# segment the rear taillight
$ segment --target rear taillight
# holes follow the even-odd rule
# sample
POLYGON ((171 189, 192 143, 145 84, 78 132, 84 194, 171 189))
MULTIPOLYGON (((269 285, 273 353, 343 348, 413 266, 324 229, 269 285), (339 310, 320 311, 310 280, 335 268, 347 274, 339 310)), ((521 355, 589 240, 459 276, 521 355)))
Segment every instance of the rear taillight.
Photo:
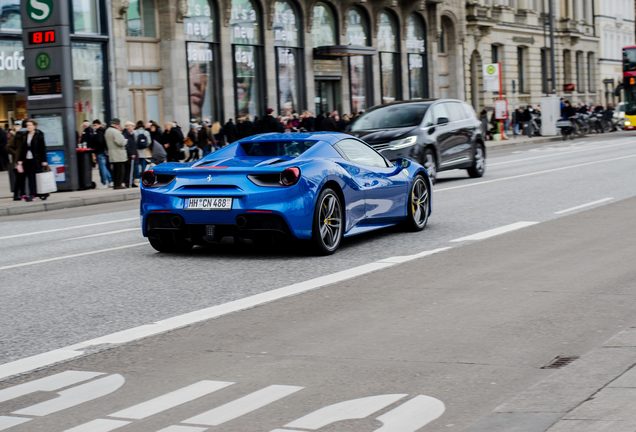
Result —
POLYGON ((284 170, 280 175, 280 184, 283 186, 291 186, 297 183, 300 178, 300 169, 297 167, 291 167, 284 170))
POLYGON ((153 186, 156 182, 156 177, 153 170, 148 170, 143 173, 141 178, 143 186, 148 187, 149 187, 153 186))

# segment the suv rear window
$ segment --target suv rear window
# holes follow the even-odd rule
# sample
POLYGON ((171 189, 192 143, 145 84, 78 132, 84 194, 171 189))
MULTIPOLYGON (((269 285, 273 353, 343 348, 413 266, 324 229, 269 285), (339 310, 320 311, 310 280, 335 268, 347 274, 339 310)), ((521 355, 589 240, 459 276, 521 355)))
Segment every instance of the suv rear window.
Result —
POLYGON ((417 103, 418 104, 405 104, 393 105, 382 107, 369 111, 356 120, 350 129, 353 131, 410 127, 414 127, 420 125, 429 105, 417 103))
POLYGON ((288 141, 264 142, 255 141, 253 142, 244 142, 240 144, 240 148, 245 156, 268 157, 290 157, 294 158, 299 156, 313 146, 317 142, 313 141, 288 141))

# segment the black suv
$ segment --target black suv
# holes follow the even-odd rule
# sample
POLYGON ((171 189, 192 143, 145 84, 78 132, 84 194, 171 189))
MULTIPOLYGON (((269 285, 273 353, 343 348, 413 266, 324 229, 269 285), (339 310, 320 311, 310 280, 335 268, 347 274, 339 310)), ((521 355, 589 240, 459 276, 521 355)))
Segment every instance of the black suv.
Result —
POLYGON ((373 107, 357 119, 349 128, 349 133, 361 138, 391 161, 403 157, 413 159, 426 167, 430 177, 434 181, 438 171, 454 169, 466 169, 470 177, 482 177, 486 167, 486 152, 481 130, 481 124, 471 106, 459 100, 446 99, 399 102, 373 107))

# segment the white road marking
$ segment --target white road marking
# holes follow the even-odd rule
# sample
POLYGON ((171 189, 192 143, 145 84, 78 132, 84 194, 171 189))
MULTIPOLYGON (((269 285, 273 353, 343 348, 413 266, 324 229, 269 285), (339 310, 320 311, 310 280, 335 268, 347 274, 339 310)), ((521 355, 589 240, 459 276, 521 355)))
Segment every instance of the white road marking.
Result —
POLYGON ((477 186, 518 179, 527 177, 538 176, 545 174, 588 166, 623 160, 636 157, 636 153, 631 155, 629 155, 613 158, 600 160, 573 165, 527 173, 513 176, 497 178, 497 179, 488 180, 469 183, 457 186, 435 189, 436 194, 438 192, 462 189, 477 186))
POLYGON ((585 152, 597 150, 605 150, 608 148, 623 146, 628 145, 633 145, 633 139, 624 142, 606 145, 589 147, 581 148, 576 148, 572 150, 566 149, 552 148, 550 149, 558 150, 546 155, 536 156, 525 158, 511 160, 507 161, 497 162, 488 163, 488 167, 494 167, 529 161, 546 158, 552 158, 556 156, 567 155, 575 153, 585 152))
POLYGON ((70 370, 42 378, 0 390, 0 403, 15 399, 36 392, 52 392, 105 374, 104 373, 83 371, 74 371, 70 370))
MULTIPOLYGON (((21 374, 84 355, 84 350, 103 344, 123 344, 188 326, 195 323, 205 321, 252 308, 281 299, 311 291, 329 285, 397 265, 388 258, 383 260, 301 282, 219 305, 180 315, 150 324, 136 327, 44 353, 0 365, 0 380, 14 375, 21 374)), ((450 248, 441 248, 416 254, 419 258, 445 251, 450 248)), ((147 243, 124 246, 129 247, 141 246, 147 243)))
POLYGON ((377 420, 382 422, 383 426, 373 432, 415 432, 426 425, 440 417, 445 411, 445 407, 444 403, 437 399, 429 396, 419 395, 414 398, 377 418, 377 420))
POLYGON ((467 236, 451 240, 451 242, 456 242, 473 241, 482 240, 520 229, 540 223, 538 222, 523 221, 503 226, 489 230, 467 236))
POLYGON ((209 428, 205 427, 185 426, 176 425, 174 426, 170 426, 166 428, 162 429, 156 432, 203 432, 207 430, 209 428))
POLYGON ((32 419, 27 418, 23 418, 7 416, 0 416, 0 431, 2 431, 13 427, 27 422, 31 420, 32 419))
POLYGON ((303 387, 282 385, 272 385, 262 389, 223 405, 183 421, 181 423, 211 426, 217 426, 230 421, 254 411, 286 397, 303 389, 303 387))
POLYGON ((556 215, 559 215, 574 211, 604 203, 610 201, 611 201, 615 198, 612 197, 609 197, 591 202, 577 206, 562 210, 555 212, 556 215))
POLYGON ((34 232, 24 233, 0 237, 0 240, 3 240, 31 236, 56 232, 66 231, 84 228, 104 225, 118 223, 133 221, 137 221, 140 219, 137 217, 133 218, 129 218, 110 221, 101 222, 90 224, 77 225, 73 226, 55 229, 46 230, 34 232))
POLYGON ((70 241, 83 239, 92 238, 111 235, 111 234, 115 234, 134 231, 139 231, 141 234, 141 229, 137 227, 138 228, 133 228, 117 230, 113 231, 105 232, 94 234, 66 239, 63 241, 70 241))
POLYGON ((388 394, 384 395, 372 396, 338 403, 320 409, 299 419, 286 424, 284 428, 299 428, 303 429, 316 430, 340 421, 362 419, 368 417, 409 395, 406 394, 388 394))
POLYGON ((225 382, 204 380, 158 397, 125 409, 121 410, 109 415, 109 417, 113 417, 136 420, 140 420, 189 402, 227 387, 233 385, 233 382, 225 382))
POLYGON ((130 421, 117 420, 101 419, 97 419, 79 426, 68 429, 63 432, 110 432, 117 429, 124 427, 131 423, 130 421))
POLYGON ((124 377, 118 374, 114 374, 59 392, 59 397, 13 412, 12 414, 34 416, 44 416, 64 410, 101 397, 114 392, 120 388, 125 382, 124 377))
POLYGON ((9 265, 0 267, 0 271, 34 265, 46 263, 68 259, 86 256, 108 252, 142 246, 148 245, 147 241, 142 243, 138 243, 104 249, 80 253, 51 258, 16 264, 9 265))

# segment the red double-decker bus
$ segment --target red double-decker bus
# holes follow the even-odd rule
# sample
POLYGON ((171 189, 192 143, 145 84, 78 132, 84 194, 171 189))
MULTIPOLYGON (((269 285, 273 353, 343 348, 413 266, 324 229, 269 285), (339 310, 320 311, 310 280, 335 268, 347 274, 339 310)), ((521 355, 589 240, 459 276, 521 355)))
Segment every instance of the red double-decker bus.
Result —
POLYGON ((623 47, 623 87, 625 98, 625 116, 624 129, 628 130, 632 130, 636 129, 636 46, 623 47))

